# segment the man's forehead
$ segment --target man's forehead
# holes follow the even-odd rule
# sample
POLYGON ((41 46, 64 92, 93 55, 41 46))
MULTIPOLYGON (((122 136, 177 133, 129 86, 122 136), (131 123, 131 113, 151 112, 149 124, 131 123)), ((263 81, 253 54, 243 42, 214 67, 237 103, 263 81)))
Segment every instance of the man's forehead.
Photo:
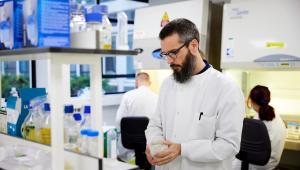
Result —
POLYGON ((161 48, 163 52, 168 52, 166 51, 173 50, 174 48, 178 48, 177 47, 180 43, 180 39, 178 34, 173 34, 169 36, 162 40, 161 41, 161 48))

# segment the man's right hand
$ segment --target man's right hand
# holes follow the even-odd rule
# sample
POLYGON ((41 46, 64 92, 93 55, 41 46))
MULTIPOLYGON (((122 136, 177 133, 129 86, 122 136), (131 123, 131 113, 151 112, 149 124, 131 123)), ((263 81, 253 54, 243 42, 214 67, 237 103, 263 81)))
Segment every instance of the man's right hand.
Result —
POLYGON ((145 151, 147 158, 148 162, 152 165, 156 165, 153 163, 154 158, 151 156, 150 151, 150 146, 148 143, 146 147, 146 153, 145 151))

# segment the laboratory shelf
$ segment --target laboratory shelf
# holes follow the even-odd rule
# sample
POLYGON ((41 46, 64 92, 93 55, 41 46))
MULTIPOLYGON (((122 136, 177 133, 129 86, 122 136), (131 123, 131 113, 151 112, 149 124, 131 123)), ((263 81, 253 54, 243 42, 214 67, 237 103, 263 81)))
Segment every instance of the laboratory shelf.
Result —
MULTIPOLYGON (((69 54, 84 55, 88 55, 92 54, 100 56, 125 56, 123 55, 130 56, 137 55, 139 51, 135 50, 111 50, 93 49, 89 49, 71 48, 51 47, 47 47, 43 48, 25 48, 10 50, 0 50, 0 60, 3 61, 9 61, 26 60, 30 60, 45 59, 45 55, 40 55, 43 54, 52 53, 69 54)), ((84 57, 86 56, 81 56, 84 57)))
MULTIPOLYGON (((70 64, 85 64, 90 66, 90 95, 89 102, 91 105, 91 112, 92 128, 100 132, 98 139, 98 146, 99 152, 96 158, 103 159, 103 137, 100 135, 103 134, 102 127, 102 80, 101 57, 106 56, 122 56, 137 55, 138 51, 111 50, 89 49, 66 48, 47 47, 49 48, 28 48, 12 50, 6 50, 0 51, 0 61, 40 60, 46 61, 46 69, 45 74, 47 85, 45 85, 47 89, 48 98, 51 105, 51 120, 56 120, 51 122, 51 147, 38 144, 18 138, 10 137, 0 133, 0 141, 7 140, 13 143, 25 143, 30 142, 30 145, 36 145, 43 148, 45 147, 51 151, 51 168, 57 170, 64 170, 64 161, 67 157, 64 150, 64 136, 63 132, 64 122, 63 110, 64 104, 71 103, 73 99, 70 96, 70 64)), ((80 168, 93 170, 98 167, 90 168, 84 168, 83 164, 86 165, 83 158, 74 158, 81 164, 80 168)), ((1 81, 1 75, 0 77, 0 83, 1 81)))
MULTIPOLYGON (((63 153, 66 162, 72 166, 74 170, 79 170, 83 168, 86 169, 95 169, 100 170, 106 168, 102 168, 103 162, 102 164, 102 159, 99 158, 81 154, 75 152, 64 150, 63 153)), ((49 152, 51 152, 51 146, 42 144, 32 141, 28 140, 18 137, 11 136, 0 132, 0 146, 16 146, 16 145, 29 147, 32 148, 41 150, 49 152)), ((10 169, 9 164, 8 165, 4 162, 0 161, 0 168, 6 169, 10 169)), ((26 169, 26 167, 23 168, 26 169)))

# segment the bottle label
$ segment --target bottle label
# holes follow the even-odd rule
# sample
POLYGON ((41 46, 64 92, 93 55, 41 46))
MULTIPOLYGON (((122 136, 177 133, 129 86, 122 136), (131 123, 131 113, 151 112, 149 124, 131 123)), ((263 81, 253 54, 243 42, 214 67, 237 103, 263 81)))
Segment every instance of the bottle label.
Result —
POLYGON ((112 49, 112 41, 111 32, 109 30, 105 30, 105 29, 101 32, 100 33, 100 43, 101 49, 112 49))

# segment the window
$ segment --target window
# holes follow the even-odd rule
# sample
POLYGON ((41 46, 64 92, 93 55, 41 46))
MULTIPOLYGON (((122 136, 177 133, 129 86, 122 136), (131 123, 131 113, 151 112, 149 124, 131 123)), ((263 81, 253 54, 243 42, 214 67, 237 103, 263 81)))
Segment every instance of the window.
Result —
MULTIPOLYGON (((123 93, 135 88, 135 75, 134 60, 133 56, 106 56, 102 58, 102 89, 104 94, 110 94, 123 93)), ((89 69, 88 65, 70 65, 71 75, 71 96, 73 97, 83 95, 85 91, 89 88, 89 69)), ((133 28, 132 24, 129 28, 128 40, 129 42, 129 48, 132 49, 133 41, 133 28)), ((116 50, 116 34, 117 33, 113 32, 112 39, 112 48, 116 50)))
POLYGON ((2 98, 6 98, 10 96, 11 89, 14 87, 15 88, 18 90, 21 88, 30 87, 30 78, 29 74, 30 62, 28 61, 16 61, 12 62, 1 62, 1 82, 2 98))

